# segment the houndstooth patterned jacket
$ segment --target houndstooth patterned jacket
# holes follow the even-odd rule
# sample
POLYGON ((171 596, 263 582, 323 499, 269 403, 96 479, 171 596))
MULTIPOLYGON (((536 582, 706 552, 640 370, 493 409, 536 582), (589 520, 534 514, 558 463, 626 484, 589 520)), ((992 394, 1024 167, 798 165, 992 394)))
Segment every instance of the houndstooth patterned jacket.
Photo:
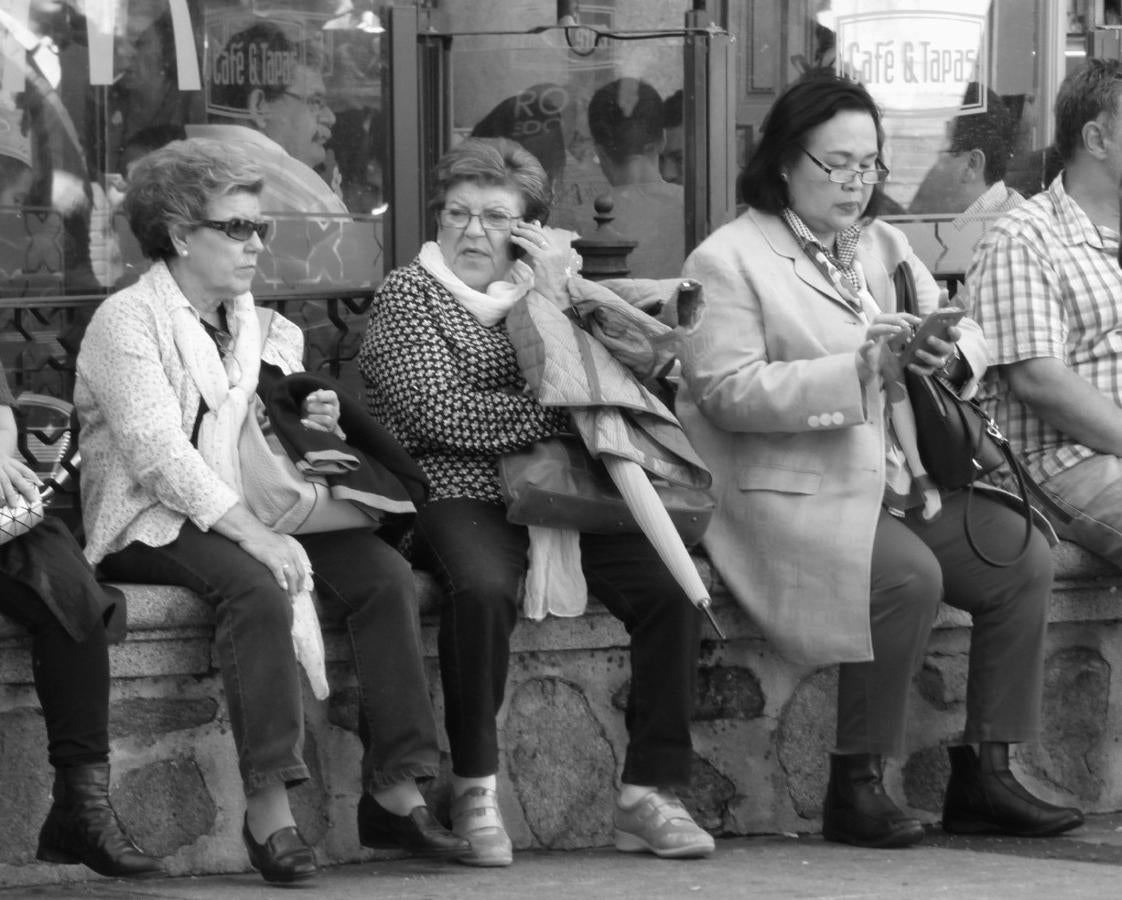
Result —
POLYGON ((567 429, 567 412, 545 408, 529 395, 504 324, 487 327, 479 322, 415 261, 390 273, 377 293, 358 358, 370 411, 387 427, 424 470, 431 483, 430 501, 461 497, 503 504, 495 462, 503 452, 524 448, 538 439, 567 429))

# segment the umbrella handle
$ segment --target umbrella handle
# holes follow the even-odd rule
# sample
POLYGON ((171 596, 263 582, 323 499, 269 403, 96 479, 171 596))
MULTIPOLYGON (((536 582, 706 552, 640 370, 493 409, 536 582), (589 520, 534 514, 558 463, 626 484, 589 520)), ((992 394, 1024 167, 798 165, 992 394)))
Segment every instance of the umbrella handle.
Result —
POLYGON ((723 639, 724 635, 716 621, 711 608, 711 598, 689 553, 656 491, 641 466, 633 461, 605 453, 601 458, 637 523, 690 601, 705 613, 718 635, 723 639))

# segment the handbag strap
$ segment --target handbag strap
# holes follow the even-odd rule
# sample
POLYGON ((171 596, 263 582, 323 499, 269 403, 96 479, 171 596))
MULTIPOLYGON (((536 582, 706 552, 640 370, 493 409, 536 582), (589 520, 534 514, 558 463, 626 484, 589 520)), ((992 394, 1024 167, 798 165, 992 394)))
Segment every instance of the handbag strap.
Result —
POLYGON ((984 562, 994 567, 1003 568, 1014 565, 1024 557, 1031 541, 1033 525, 1032 508, 1026 483, 1029 479, 1023 467, 1013 453, 1007 441, 997 432, 995 439, 1007 463, 1016 476, 1021 509, 1025 525, 1024 534, 1020 548, 1012 558, 1004 561, 995 559, 984 552, 978 545, 974 537, 971 522, 971 511, 976 481, 972 479, 967 488, 967 498, 964 510, 964 529, 967 541, 973 552, 984 562))
MULTIPOLYGON (((974 400, 965 400, 978 413, 977 428, 972 428, 964 410, 956 403, 947 404, 960 418, 965 433, 974 435, 973 457, 977 459, 984 436, 988 434, 999 447, 1006 462, 1016 478, 1021 509, 1025 525, 1021 546, 1015 556, 1008 560, 998 560, 988 555, 978 546, 971 524, 971 513, 976 480, 971 480, 967 488, 967 500, 964 509, 964 532, 971 550, 982 560, 991 566, 1002 568, 1014 565, 1024 557, 1031 541, 1033 524, 1033 510, 1029 496, 1030 492, 1044 504, 1050 512, 1069 520, 1070 516, 1058 507, 1039 487, 1027 473, 991 417, 974 400)), ((893 274, 898 310, 919 315, 914 275, 906 259, 897 264, 893 274)), ((935 379, 957 397, 957 392, 936 375, 935 379)))
POLYGON ((919 316, 914 275, 907 260, 901 260, 894 271, 893 276, 897 299, 897 310, 919 316))

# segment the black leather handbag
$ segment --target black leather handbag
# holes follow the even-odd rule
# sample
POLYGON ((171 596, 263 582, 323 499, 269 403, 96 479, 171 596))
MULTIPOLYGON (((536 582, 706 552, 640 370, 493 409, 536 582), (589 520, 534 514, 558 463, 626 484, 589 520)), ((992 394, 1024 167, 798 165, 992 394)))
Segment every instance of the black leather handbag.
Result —
MULTIPOLYGON (((964 512, 964 530, 971 549, 983 561, 995 567, 1008 567, 1020 561, 1027 551, 1031 539, 1033 524, 1033 509, 1029 498, 1030 492, 1045 501, 1052 508, 1051 502, 1027 473, 996 424, 975 401, 961 398, 953 387, 940 375, 919 375, 905 368, 905 384, 915 417, 919 454, 928 473, 938 486, 945 491, 964 489, 969 492, 964 512), (972 531, 970 515, 975 483, 984 475, 996 470, 1003 465, 1009 466, 1017 482, 1018 506, 1024 517, 1025 531, 1019 552, 1010 560, 996 560, 985 553, 978 545, 972 531)), ((902 261, 894 273, 898 310, 919 315, 914 278, 907 261, 902 261)))

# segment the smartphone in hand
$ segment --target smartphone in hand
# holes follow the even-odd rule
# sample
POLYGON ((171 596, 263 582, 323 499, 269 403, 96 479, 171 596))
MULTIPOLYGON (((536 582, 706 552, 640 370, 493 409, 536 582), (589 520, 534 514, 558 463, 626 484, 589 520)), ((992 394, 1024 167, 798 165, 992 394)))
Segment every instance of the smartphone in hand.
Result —
POLYGON ((942 307, 927 315, 920 323, 913 337, 904 347, 900 353, 899 360, 902 369, 915 361, 916 350, 927 349, 927 342, 930 337, 936 337, 947 341, 949 328, 954 325, 964 317, 966 310, 956 307, 942 307))

